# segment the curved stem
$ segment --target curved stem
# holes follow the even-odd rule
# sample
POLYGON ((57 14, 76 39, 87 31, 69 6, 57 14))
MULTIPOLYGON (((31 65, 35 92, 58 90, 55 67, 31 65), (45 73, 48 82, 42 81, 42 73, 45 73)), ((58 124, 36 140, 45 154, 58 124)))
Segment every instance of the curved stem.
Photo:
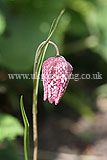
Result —
MULTIPOLYGON (((35 78, 34 77, 33 84, 33 133, 34 137, 33 135, 34 147, 33 160, 37 160, 37 154, 38 146, 38 142, 37 127, 37 94, 38 86, 37 88, 39 81, 35 78)), ((33 75, 37 76, 34 74, 36 74, 37 66, 37 59, 38 53, 40 49, 46 41, 43 41, 39 46, 37 49, 35 56, 35 60, 34 65, 33 75)), ((57 46, 56 45, 56 44, 51 41, 47 42, 51 44, 56 48, 57 55, 59 55, 59 51, 57 46)))
MULTIPOLYGON (((50 41, 48 43, 52 44, 56 49, 57 55, 59 55, 59 50, 57 46, 54 42, 50 41)), ((39 51, 42 46, 46 41, 43 41, 39 46, 36 52, 36 57, 39 51)))
MULTIPOLYGON (((42 42, 39 46, 36 52, 35 58, 34 65, 33 75, 38 74, 37 76, 41 75, 40 74, 40 71, 42 66, 43 60, 48 44, 49 43, 53 45, 56 49, 57 53, 57 55, 59 55, 59 51, 57 46, 53 42, 49 41, 55 31, 59 21, 61 17, 64 12, 64 10, 62 10, 59 15, 56 21, 55 20, 53 21, 49 35, 46 41, 42 42), (39 49, 40 51, 40 55, 38 55, 39 49)), ((34 78, 33 81, 33 135, 34 147, 33 160, 37 160, 38 143, 37 127, 37 99, 38 91, 39 79, 34 78)))
MULTIPOLYGON (((33 135, 34 147, 33 160, 37 160, 37 154, 38 146, 38 142, 37 127, 37 93, 38 87, 35 86, 38 86, 39 81, 35 78, 34 77, 33 84, 33 133, 34 137, 33 135)), ((37 66, 37 59, 38 53, 40 49, 46 41, 45 41, 41 43, 37 49, 35 56, 35 60, 33 74, 33 75, 37 76, 34 74, 36 74, 37 66)), ((57 46, 56 45, 56 44, 51 41, 47 42, 51 44, 56 48, 57 55, 59 55, 59 51, 57 46)))

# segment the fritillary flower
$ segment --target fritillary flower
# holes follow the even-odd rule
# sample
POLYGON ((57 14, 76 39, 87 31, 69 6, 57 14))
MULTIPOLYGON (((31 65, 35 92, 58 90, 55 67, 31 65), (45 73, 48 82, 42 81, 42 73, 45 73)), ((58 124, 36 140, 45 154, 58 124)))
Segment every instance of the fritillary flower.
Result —
POLYGON ((51 57, 49 58, 45 61, 44 62, 42 68, 42 77, 44 89, 44 102, 47 98, 51 104, 52 104, 54 101, 56 106, 59 102, 67 87, 73 70, 73 68, 70 64, 70 63, 66 61, 64 57, 62 56, 56 55, 58 56, 51 57))

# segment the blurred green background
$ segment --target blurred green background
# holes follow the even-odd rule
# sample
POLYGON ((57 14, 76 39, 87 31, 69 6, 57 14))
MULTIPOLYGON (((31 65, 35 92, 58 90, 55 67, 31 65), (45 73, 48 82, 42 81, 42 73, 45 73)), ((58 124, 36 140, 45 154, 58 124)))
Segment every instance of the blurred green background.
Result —
MULTIPOLYGON (((10 80, 7 74, 14 73, 28 73, 32 75, 35 52, 39 44, 46 39, 53 19, 57 17, 61 10, 65 7, 65 12, 52 39, 59 47, 60 52, 72 65, 74 69, 73 74, 97 74, 98 72, 102 75, 102 79, 82 79, 70 80, 67 90, 62 98, 60 103, 57 107, 53 104, 49 104, 48 101, 43 102, 43 89, 42 82, 40 82, 38 101, 38 123, 39 145, 39 150, 53 151, 59 153, 61 152, 77 154, 95 154, 106 155, 107 145, 107 128, 106 124, 107 118, 107 0, 53 0, 55 1, 47 0, 0 0, 0 159, 5 160, 12 160, 23 159, 23 123, 20 110, 19 101, 20 95, 24 94, 24 100, 25 108, 30 124, 30 148, 32 154, 32 80, 26 79, 17 80, 19 79, 10 80)), ((50 44, 45 57, 45 59, 56 54, 54 48, 50 44)))

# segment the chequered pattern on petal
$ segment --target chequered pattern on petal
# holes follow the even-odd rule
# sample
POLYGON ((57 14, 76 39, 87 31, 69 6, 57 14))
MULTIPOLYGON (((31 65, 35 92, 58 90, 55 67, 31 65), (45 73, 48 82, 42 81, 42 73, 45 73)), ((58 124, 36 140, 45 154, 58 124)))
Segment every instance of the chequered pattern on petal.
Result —
POLYGON ((55 102, 55 104, 56 106, 59 102, 66 89, 70 79, 73 69, 74 68, 70 65, 71 64, 67 62, 63 56, 54 56, 56 57, 51 57, 49 58, 45 61, 44 62, 42 68, 42 77, 44 89, 44 102, 48 97, 49 102, 51 103, 55 102))

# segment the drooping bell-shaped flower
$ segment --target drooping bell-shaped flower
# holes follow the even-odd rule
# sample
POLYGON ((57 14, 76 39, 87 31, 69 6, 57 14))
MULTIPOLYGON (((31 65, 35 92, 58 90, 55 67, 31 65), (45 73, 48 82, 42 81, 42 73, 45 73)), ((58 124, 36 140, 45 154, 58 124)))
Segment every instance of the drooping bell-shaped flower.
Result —
POLYGON ((44 102, 47 98, 48 99, 50 103, 56 102, 55 103, 56 106, 59 102, 67 87, 73 70, 73 68, 70 64, 70 63, 66 61, 64 57, 62 56, 56 55, 58 56, 51 57, 49 58, 45 61, 44 62, 42 68, 42 77, 44 89, 44 102))

